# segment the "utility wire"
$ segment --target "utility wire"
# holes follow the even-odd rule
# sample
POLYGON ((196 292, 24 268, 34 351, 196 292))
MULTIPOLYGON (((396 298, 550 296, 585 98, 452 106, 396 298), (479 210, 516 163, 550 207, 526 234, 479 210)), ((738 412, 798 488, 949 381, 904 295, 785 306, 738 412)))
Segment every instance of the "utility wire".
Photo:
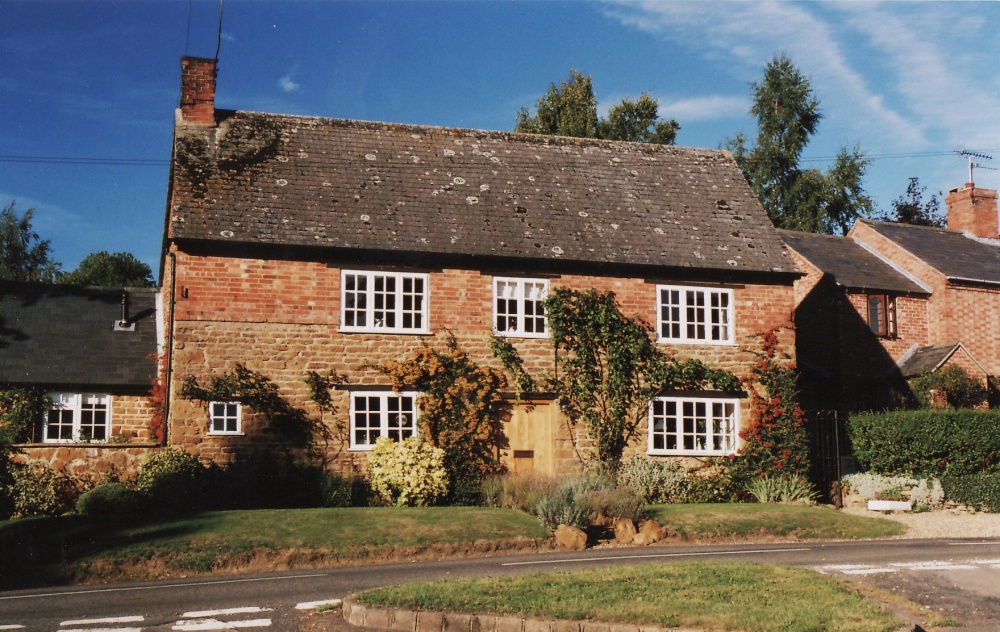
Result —
POLYGON ((169 166, 170 161, 163 159, 119 158, 73 157, 45 156, 5 155, 0 155, 0 163, 27 163, 81 165, 110 165, 133 166, 169 166))

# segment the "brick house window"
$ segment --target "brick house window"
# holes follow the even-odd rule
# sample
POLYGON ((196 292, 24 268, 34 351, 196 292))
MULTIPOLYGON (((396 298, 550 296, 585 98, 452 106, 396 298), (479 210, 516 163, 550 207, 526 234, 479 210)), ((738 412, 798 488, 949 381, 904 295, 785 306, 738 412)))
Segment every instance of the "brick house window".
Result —
POLYGON ((384 436, 396 441, 417 435, 417 413, 416 402, 417 392, 403 392, 397 393, 387 392, 356 392, 351 394, 350 428, 350 448, 357 450, 370 450, 378 438, 384 436))
POLYGON ((427 333, 427 309, 428 275, 376 272, 343 271, 341 281, 341 331, 389 333, 427 333))
POLYGON ((648 454, 655 455, 703 456, 719 456, 735 454, 739 447, 739 401, 735 399, 703 398, 698 397, 658 397, 651 400, 649 408, 648 454))
POLYGON ((209 434, 214 435, 238 435, 242 434, 242 407, 240 403, 236 402, 209 402, 209 434))
POLYGON ((89 441, 104 442, 110 438, 111 420, 111 396, 106 394, 74 393, 48 393, 52 403, 44 415, 42 437, 44 442, 70 442, 89 441))
POLYGON ((540 338, 547 336, 547 321, 542 302, 548 296, 549 286, 548 280, 538 279, 494 278, 494 331, 499 335, 515 337, 540 338))
POLYGON ((658 328, 659 342, 689 343, 734 344, 733 311, 733 291, 729 289, 661 285, 657 287, 658 297, 658 328))
POLYGON ((867 318, 870 329, 877 337, 892 338, 896 337, 896 309, 894 297, 887 295, 867 295, 867 318))

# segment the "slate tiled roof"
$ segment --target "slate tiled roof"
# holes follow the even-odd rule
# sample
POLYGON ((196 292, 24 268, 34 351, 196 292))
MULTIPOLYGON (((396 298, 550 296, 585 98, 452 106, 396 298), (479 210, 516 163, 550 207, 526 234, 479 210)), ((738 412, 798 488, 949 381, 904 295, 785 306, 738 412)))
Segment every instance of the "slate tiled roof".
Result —
POLYGON ((951 280, 1000 284, 1000 247, 969 238, 962 233, 941 228, 917 226, 861 220, 877 232, 916 256, 951 280))
POLYGON ((901 358, 898 367, 904 377, 912 377, 935 371, 941 366, 958 350, 964 350, 964 346, 958 341, 942 344, 917 348, 912 352, 901 358))
POLYGON ((135 331, 113 331, 114 323, 120 320, 122 289, 32 284, 0 284, 0 381, 20 385, 33 384, 53 387, 57 386, 148 389, 155 374, 155 356, 157 345, 154 290, 132 289, 128 291, 130 321, 135 323, 135 331))
POLYGON ((850 290, 874 290, 914 294, 928 294, 922 288, 847 237, 824 235, 784 230, 779 230, 779 235, 786 245, 833 279, 839 285, 850 290))
POLYGON ((747 272, 796 272, 792 261, 731 156, 723 151, 580 139, 217 110, 218 128, 177 127, 174 149, 172 195, 167 221, 167 237, 176 239, 420 253, 647 265, 747 272))

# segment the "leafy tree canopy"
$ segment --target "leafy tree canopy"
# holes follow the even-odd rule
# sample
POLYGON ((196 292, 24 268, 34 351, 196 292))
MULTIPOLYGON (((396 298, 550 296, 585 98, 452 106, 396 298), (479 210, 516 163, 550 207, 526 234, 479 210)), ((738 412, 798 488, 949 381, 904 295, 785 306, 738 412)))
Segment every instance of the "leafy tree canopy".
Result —
POLYGON ((527 108, 521 108, 517 115, 514 131, 519 132, 664 144, 673 145, 681 125, 675 120, 661 120, 658 114, 658 100, 645 93, 635 100, 626 98, 610 108, 606 119, 598 119, 597 104, 591 77, 571 69, 568 80, 550 86, 549 90, 538 102, 533 116, 527 108))
POLYGON ((86 256, 74 271, 60 275, 59 281, 66 284, 116 287, 154 287, 154 280, 150 267, 127 252, 108 253, 107 251, 99 251, 86 256))
POLYGON ((39 236, 32 228, 31 223, 34 209, 29 209, 19 216, 15 209, 15 203, 11 202, 0 213, 0 280, 24 282, 55 282, 60 270, 60 263, 50 260, 51 249, 49 240, 41 240, 39 236))
POLYGON ((802 152, 815 132, 822 117, 819 101, 812 90, 809 78, 801 74, 788 57, 781 55, 768 62, 761 82, 750 85, 753 101, 750 113, 758 122, 758 134, 754 147, 748 147, 747 138, 740 133, 726 143, 775 227, 821 233, 846 232, 857 217, 870 215, 873 201, 865 194, 862 183, 869 161, 858 147, 841 149, 832 168, 825 173, 815 169, 803 170, 800 166, 802 152))
POLYGON ((923 226, 946 227, 948 218, 940 211, 939 197, 940 193, 932 194, 925 203, 923 197, 927 187, 921 187, 917 177, 910 177, 905 195, 899 197, 892 202, 892 210, 888 212, 883 211, 877 219, 884 221, 923 226))

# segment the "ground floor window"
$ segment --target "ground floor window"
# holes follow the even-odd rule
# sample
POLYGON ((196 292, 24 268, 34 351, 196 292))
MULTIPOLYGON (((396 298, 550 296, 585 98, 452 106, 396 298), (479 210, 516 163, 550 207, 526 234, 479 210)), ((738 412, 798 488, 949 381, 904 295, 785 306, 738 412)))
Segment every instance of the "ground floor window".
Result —
POLYGON ((216 435, 237 435, 242 434, 242 428, 241 424, 242 410, 241 404, 237 402, 218 402, 214 401, 209 403, 209 434, 216 435))
POLYGON ((110 438, 111 410, 111 396, 106 394, 74 393, 49 393, 51 404, 47 410, 43 422, 43 442, 69 442, 106 441, 110 438))
POLYGON ((649 454, 664 455, 715 456, 734 454, 739 448, 739 400, 733 399, 686 397, 659 397, 651 400, 649 408, 649 427, 648 450, 649 454))
POLYGON ((366 450, 372 448, 378 438, 384 436, 396 441, 417 435, 416 392, 383 392, 352 392, 351 397, 350 425, 351 449, 366 450))

